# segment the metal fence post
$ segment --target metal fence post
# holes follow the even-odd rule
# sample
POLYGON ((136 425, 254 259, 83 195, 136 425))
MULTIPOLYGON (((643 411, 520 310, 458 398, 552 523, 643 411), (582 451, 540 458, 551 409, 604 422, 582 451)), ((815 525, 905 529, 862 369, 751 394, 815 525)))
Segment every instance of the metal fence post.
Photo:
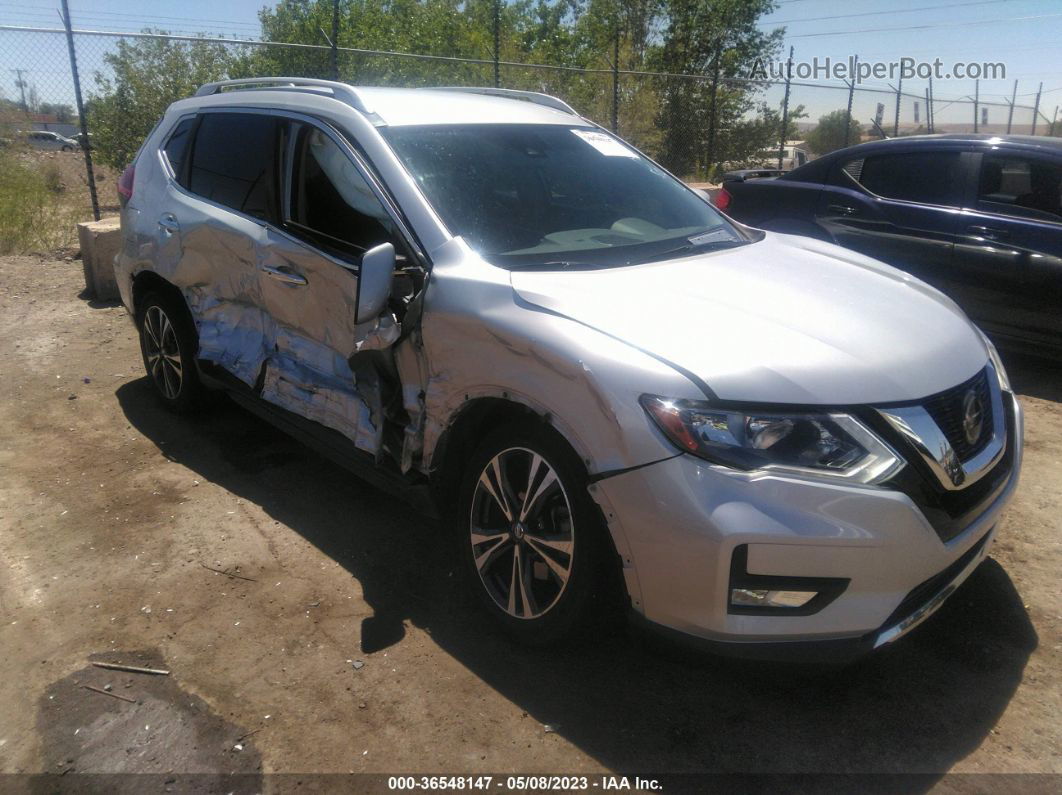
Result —
POLYGON ((1008 115, 1008 119, 1006 132, 1009 136, 1011 132, 1014 109, 1016 98, 1016 94, 1018 83, 1017 78, 1014 82, 1008 115))
POLYGON ((339 12, 339 0, 333 0, 332 34, 331 41, 331 60, 332 80, 339 81, 338 53, 339 12))
POLYGON ((82 139, 82 146, 89 190, 93 212, 94 220, 100 220, 100 211, 91 153, 91 142, 89 138, 88 122, 85 112, 78 71, 71 19, 67 0, 61 0, 63 21, 66 33, 72 77, 75 91, 75 98, 80 124, 82 139))
MULTIPOLYGON (((844 145, 846 148, 850 142, 850 131, 852 119, 852 108, 854 96, 855 80, 847 81, 849 88, 846 115, 844 145)), ((855 61, 858 64, 858 55, 855 61)))
POLYGON ((1041 98, 1043 82, 1041 81, 1038 88, 1034 108, 1030 135, 1035 135, 1041 98))
POLYGON ((778 169, 781 170, 783 166, 784 150, 788 127, 788 113, 791 83, 792 60, 793 58, 794 49, 791 45, 789 56, 787 62, 785 88, 783 103, 783 108, 778 155, 778 169))
POLYGON ((500 12, 501 0, 494 0, 493 5, 493 56, 494 86, 497 88, 501 86, 500 75, 500 12))
POLYGON ((710 179, 710 174, 708 170, 715 156, 714 147, 715 149, 717 104, 718 87, 721 69, 722 39, 720 38, 716 48, 711 86, 711 100, 709 114, 708 144, 706 155, 706 177, 710 179))
POLYGON ((894 122, 894 137, 898 137, 898 130, 902 93, 902 72, 899 77, 896 91, 897 93, 896 98, 894 122))
POLYGON ((612 97, 611 120, 611 129, 614 133, 618 133, 618 116, 619 94, 619 71, 618 67, 619 55, 619 28, 617 27, 614 34, 613 49, 612 78, 612 97))

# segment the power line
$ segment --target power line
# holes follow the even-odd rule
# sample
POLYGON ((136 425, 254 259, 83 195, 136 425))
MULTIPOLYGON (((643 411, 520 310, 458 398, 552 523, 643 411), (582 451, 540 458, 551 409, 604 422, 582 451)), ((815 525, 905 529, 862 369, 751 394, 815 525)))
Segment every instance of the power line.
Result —
POLYGON ((787 37, 787 39, 847 35, 865 33, 892 32, 941 28, 950 28, 992 24, 1020 22, 1051 18, 1062 17, 1062 13, 1054 13, 1021 17, 1001 18, 961 22, 928 23, 920 25, 905 26, 886 28, 875 28, 855 29, 818 33, 796 34, 787 37))
POLYGON ((852 18, 886 14, 891 15, 899 13, 910 13, 931 10, 982 5, 988 5, 1008 2, 1012 0, 970 0, 972 1, 901 9, 895 8, 882 11, 856 13, 782 20, 758 22, 757 26, 771 26, 795 23, 852 18))
MULTIPOLYGON (((161 15, 133 14, 121 12, 100 11, 93 9, 85 9, 73 8, 72 13, 72 18, 78 21, 88 18, 117 17, 128 18, 136 20, 164 20, 176 22, 232 25, 257 29, 261 25, 246 21, 207 19, 199 19, 161 15)), ((44 12, 51 12, 56 10, 50 7, 38 5, 0 2, 0 7, 5 7, 19 9, 29 9, 44 12)), ((47 17, 52 18, 50 13, 47 17)))

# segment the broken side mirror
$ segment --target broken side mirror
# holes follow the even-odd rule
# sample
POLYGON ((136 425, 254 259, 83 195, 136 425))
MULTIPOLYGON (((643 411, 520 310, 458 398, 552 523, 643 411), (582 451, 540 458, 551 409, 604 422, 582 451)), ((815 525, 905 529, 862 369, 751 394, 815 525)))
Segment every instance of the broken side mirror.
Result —
POLYGON ((355 313, 355 323, 359 324, 369 321, 378 316, 385 306, 390 295, 396 258, 394 246, 390 243, 383 243, 366 251, 361 260, 359 274, 355 313))

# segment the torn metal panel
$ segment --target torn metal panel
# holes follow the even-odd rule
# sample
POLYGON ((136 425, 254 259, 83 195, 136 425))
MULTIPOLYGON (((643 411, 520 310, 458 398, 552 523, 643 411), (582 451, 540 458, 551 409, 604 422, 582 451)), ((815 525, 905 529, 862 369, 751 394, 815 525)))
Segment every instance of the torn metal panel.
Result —
POLYGON ((375 454, 382 444, 382 425, 374 423, 369 406, 352 388, 355 376, 344 362, 345 373, 337 373, 328 378, 315 369, 303 367, 291 358, 274 357, 267 362, 260 397, 274 404, 342 433, 353 441, 358 448, 375 454))
POLYGON ((394 360, 402 387, 402 403, 407 419, 400 458, 400 468, 403 473, 407 472, 415 466, 423 468, 423 445, 425 425, 427 417, 425 397, 425 386, 428 381, 428 368, 419 328, 413 330, 411 334, 393 349, 394 360))
POLYGON ((214 295, 207 295, 200 287, 183 291, 197 325, 200 345, 199 358, 216 363, 251 387, 255 385, 263 365, 275 343, 276 335, 276 324, 269 315, 256 306, 244 303, 224 302, 214 295))

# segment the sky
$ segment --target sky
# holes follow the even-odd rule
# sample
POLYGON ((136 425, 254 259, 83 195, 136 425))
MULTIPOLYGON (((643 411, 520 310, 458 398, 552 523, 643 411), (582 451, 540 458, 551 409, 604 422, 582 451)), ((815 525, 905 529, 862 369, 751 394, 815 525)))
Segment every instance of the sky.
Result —
MULTIPOLYGON (((839 61, 858 53, 860 60, 889 62, 906 56, 927 62, 939 57, 948 71, 955 62, 1004 62, 1008 73, 1005 80, 981 80, 979 98, 988 104, 989 122, 1006 121, 1006 105, 1017 78, 1017 105, 1033 106, 1039 82, 1044 81, 1040 112, 1050 120, 1062 99, 1062 4, 1055 0, 894 0, 886 10, 880 0, 780 0, 777 10, 762 19, 763 29, 786 26, 785 49, 793 45, 795 62, 829 57, 839 61)), ((206 33, 253 37, 260 35, 256 12, 266 3, 260 0, 70 0, 71 12, 76 28, 134 32, 148 25, 177 33, 206 33)), ((0 31, 0 88, 7 97, 17 96, 15 69, 23 69, 26 81, 35 85, 42 100, 70 101, 68 62, 62 37, 0 31)), ((0 0, 0 24, 59 28, 58 0, 0 0)), ((808 79, 831 87, 793 86, 791 105, 804 104, 810 119, 846 104, 847 92, 838 80, 808 79)), ((972 117, 972 104, 947 104, 974 94, 974 80, 934 80, 936 117, 947 120, 972 117)), ((855 116, 866 121, 874 115, 878 101, 885 104, 885 127, 892 123, 895 112, 895 95, 857 92, 853 110, 855 116)), ((906 80, 900 113, 903 124, 914 123, 915 103, 925 94, 926 80, 906 80)), ((97 69, 105 40, 93 39, 78 47, 83 71, 97 69)), ((887 91, 896 81, 869 78, 863 86, 887 91)), ((774 105, 780 104, 782 89, 768 91, 765 99, 774 105)), ((1014 123, 1031 121, 1031 111, 1017 111, 1014 123)), ((924 119, 924 100, 919 109, 919 120, 924 119)))

